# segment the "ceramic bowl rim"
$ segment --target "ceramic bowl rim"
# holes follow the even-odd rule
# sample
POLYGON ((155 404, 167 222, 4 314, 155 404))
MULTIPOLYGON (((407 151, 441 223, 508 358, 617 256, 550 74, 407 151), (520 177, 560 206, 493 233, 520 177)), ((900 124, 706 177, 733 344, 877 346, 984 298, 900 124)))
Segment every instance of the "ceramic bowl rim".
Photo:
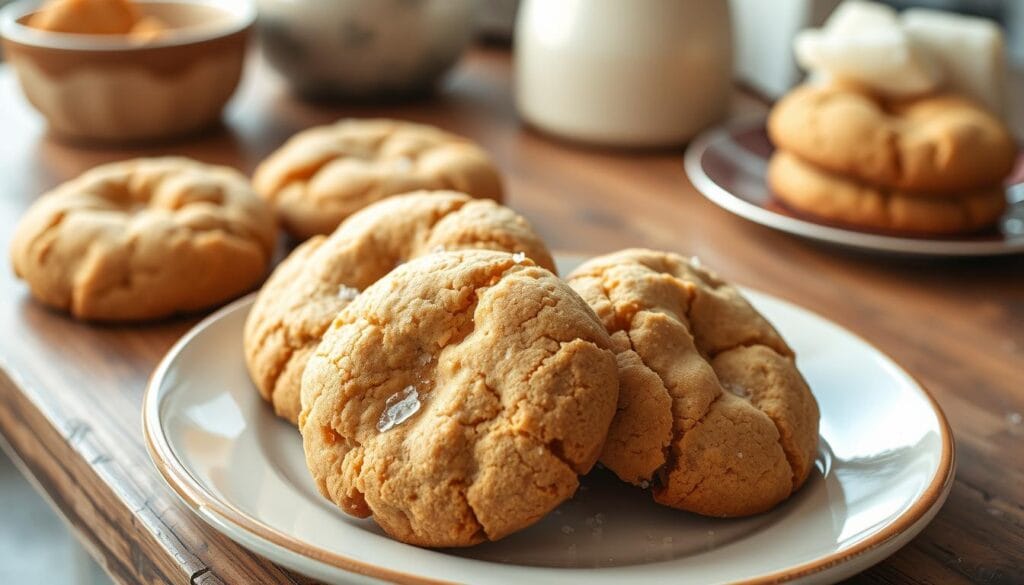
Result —
POLYGON ((228 16, 221 25, 206 27, 197 27, 166 35, 148 42, 140 42, 125 35, 96 35, 42 31, 20 23, 20 19, 38 10, 45 0, 18 0, 0 9, 0 37, 9 42, 30 47, 70 51, 108 51, 127 52, 190 45, 234 35, 252 27, 256 20, 257 10, 253 0, 134 0, 140 3, 198 5, 220 10, 228 16))

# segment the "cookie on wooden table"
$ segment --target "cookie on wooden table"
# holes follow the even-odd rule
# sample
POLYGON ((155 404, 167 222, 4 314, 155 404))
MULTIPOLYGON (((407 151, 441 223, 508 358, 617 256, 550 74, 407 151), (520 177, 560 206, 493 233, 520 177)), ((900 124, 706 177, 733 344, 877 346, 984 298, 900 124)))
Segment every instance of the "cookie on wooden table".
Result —
POLYGON ((590 260, 573 272, 566 280, 587 301, 610 332, 617 355, 620 383, 618 409, 600 460, 624 481, 650 489, 656 502, 705 515, 729 517, 759 513, 772 508, 802 486, 812 469, 817 447, 819 413, 815 399, 795 365, 793 352, 769 323, 734 288, 680 255, 633 248, 590 260))
POLYGON ((825 171, 878 187, 914 192, 922 196, 929 194, 945 195, 988 188, 1000 184, 1013 169, 1017 148, 1005 124, 982 107, 966 99, 952 94, 936 95, 898 101, 887 101, 848 84, 803 85, 783 97, 773 108, 768 121, 769 134, 776 146, 825 171))
POLYGON ((794 210, 848 226, 923 235, 953 234, 972 232, 995 224, 1006 210, 1006 197, 1004 189, 999 186, 965 192, 955 196, 939 197, 873 187, 822 171, 786 151, 776 151, 769 162, 768 183, 777 197, 794 210))
POLYGON ((277 233, 273 214, 242 174, 226 167, 208 165, 184 158, 169 157, 132 160, 99 166, 41 196, 27 211, 15 231, 11 252, 14 271, 27 282, 37 300, 83 319, 115 321, 152 319, 202 309, 227 301, 251 289, 264 277, 274 251, 277 233))
POLYGON ((502 187, 498 170, 485 152, 469 140, 430 126, 388 119, 345 119, 334 124, 312 128, 296 134, 257 167, 252 181, 258 192, 272 204, 287 231, 299 239, 330 233, 347 217, 360 209, 385 197, 421 189, 460 191, 479 198, 502 200, 502 187))
POLYGON ((390 536, 411 544, 434 547, 466 546, 503 537, 537 521, 577 491, 579 475, 588 472, 598 457, 616 407, 618 385, 615 358, 607 332, 587 304, 554 274, 517 255, 490 251, 462 251, 427 255, 402 265, 360 294, 333 322, 308 364, 302 381, 303 407, 300 423, 307 463, 320 492, 348 513, 360 517, 371 516, 390 536))
POLYGON ((477 200, 465 194, 447 191, 413 193, 389 198, 372 205, 351 216, 329 237, 317 236, 303 243, 276 268, 259 294, 246 322, 243 336, 246 360, 251 376, 264 399, 270 402, 278 415, 294 423, 300 411, 300 380, 306 362, 333 319, 358 294, 403 262, 422 255, 443 250, 482 248, 520 254, 553 271, 554 263, 544 244, 525 219, 510 209, 489 200, 477 200))

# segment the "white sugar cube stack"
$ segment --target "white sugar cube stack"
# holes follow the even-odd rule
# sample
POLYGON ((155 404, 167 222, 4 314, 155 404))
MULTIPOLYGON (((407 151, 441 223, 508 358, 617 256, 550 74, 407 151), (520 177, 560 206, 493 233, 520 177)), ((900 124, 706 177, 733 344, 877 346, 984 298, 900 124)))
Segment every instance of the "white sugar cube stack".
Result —
POLYGON ((868 2, 848 1, 838 7, 823 28, 802 31, 795 37, 794 48, 798 63, 807 70, 859 82, 892 96, 901 97, 921 94, 935 89, 942 80, 942 71, 934 58, 911 41, 909 35, 901 25, 895 11, 887 6, 868 2))
POLYGON ((840 5, 822 28, 802 31, 794 40, 794 50, 798 63, 817 77, 839 77, 862 83, 882 93, 895 97, 909 97, 940 89, 960 93, 1001 114, 1003 110, 1005 89, 1005 47, 1001 30, 988 20, 923 9, 914 9, 898 14, 887 6, 861 0, 849 0, 840 5))
POLYGON ((965 17, 931 10, 911 9, 901 15, 902 25, 914 41, 932 55, 942 65, 946 78, 945 85, 950 88, 976 100, 996 112, 1003 112, 1005 96, 1006 70, 1005 46, 1002 32, 996 24, 986 19, 965 17))

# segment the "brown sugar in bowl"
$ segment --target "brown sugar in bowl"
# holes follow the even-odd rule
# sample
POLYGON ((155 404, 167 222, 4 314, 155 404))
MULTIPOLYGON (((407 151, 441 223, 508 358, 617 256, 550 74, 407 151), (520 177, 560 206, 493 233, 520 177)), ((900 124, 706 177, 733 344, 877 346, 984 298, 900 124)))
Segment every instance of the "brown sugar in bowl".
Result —
POLYGON ((242 72, 247 42, 257 14, 251 0, 189 0, 137 2, 142 15, 157 17, 168 28, 153 39, 141 39, 126 35, 104 35, 61 33, 36 29, 25 24, 42 3, 37 0, 22 0, 4 7, 0 14, 0 32, 6 57, 13 67, 28 101, 46 118, 53 133, 72 140, 100 142, 133 142, 163 139, 197 132, 215 123, 237 87, 242 72))

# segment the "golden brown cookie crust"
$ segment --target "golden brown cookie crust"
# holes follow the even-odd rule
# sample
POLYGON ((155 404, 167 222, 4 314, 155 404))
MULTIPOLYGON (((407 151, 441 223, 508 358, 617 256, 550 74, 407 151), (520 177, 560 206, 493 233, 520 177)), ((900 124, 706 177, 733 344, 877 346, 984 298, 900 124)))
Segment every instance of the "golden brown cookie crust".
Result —
POLYGON ((791 350, 767 321, 734 288, 679 255, 632 248, 590 260, 568 276, 568 283, 587 301, 610 332, 617 354, 620 379, 619 404, 600 461, 625 481, 651 489, 655 500, 665 505, 712 516, 741 516, 767 511, 804 484, 813 464, 818 440, 818 408, 813 396, 796 368, 791 350))
POLYGON ((207 165, 187 159, 170 157, 132 160, 99 166, 43 195, 27 211, 17 227, 11 249, 13 270, 29 284, 33 295, 42 302, 83 319, 116 321, 153 319, 210 307, 235 297, 256 285, 266 273, 276 242, 276 228, 272 212, 252 190, 246 178, 231 168, 207 165))
POLYGON ((922 194, 948 195, 999 185, 1011 172, 1015 162, 1016 146, 1006 126, 986 110, 963 98, 952 95, 936 95, 900 102, 887 102, 853 86, 836 84, 823 86, 807 85, 796 88, 777 103, 769 116, 768 130, 772 140, 777 146, 824 170, 870 185, 922 194))
POLYGON ((855 227, 902 232, 910 234, 951 234, 972 232, 995 224, 1006 210, 1006 198, 1004 189, 998 186, 964 193, 957 197, 935 197, 870 187, 820 170, 785 151, 776 151, 769 162, 768 183, 777 197, 793 209, 831 221, 855 227))
POLYGON ((492 201, 474 199, 465 194, 447 191, 413 193, 389 198, 364 209, 349 218, 330 237, 316 236, 302 244, 276 268, 261 291, 246 321, 243 338, 246 360, 251 376, 264 399, 270 401, 278 415, 294 423, 300 411, 300 379, 306 362, 332 320, 356 295, 403 262, 434 251, 481 248, 521 253, 543 267, 554 270, 554 262, 542 241, 525 219, 511 210, 492 201))
POLYGON ((497 169, 485 152, 469 140, 434 127, 389 119, 345 119, 334 124, 312 128, 296 134, 258 166, 252 179, 256 190, 274 206, 285 229, 295 237, 306 238, 319 234, 329 234, 347 217, 360 209, 385 197, 422 189, 459 191, 476 197, 502 201, 501 180, 497 169))
POLYGON ((466 546, 503 537, 536 522, 577 490, 577 475, 586 473, 597 459, 615 408, 617 392, 616 367, 607 332, 585 302, 551 272, 502 252, 464 251, 430 255, 405 263, 370 287, 339 314, 308 363, 302 382, 304 408, 300 420, 307 463, 321 493, 351 515, 370 516, 390 535, 404 542, 429 547, 466 546), (416 390, 419 410, 382 433, 390 398, 409 394, 416 390))

